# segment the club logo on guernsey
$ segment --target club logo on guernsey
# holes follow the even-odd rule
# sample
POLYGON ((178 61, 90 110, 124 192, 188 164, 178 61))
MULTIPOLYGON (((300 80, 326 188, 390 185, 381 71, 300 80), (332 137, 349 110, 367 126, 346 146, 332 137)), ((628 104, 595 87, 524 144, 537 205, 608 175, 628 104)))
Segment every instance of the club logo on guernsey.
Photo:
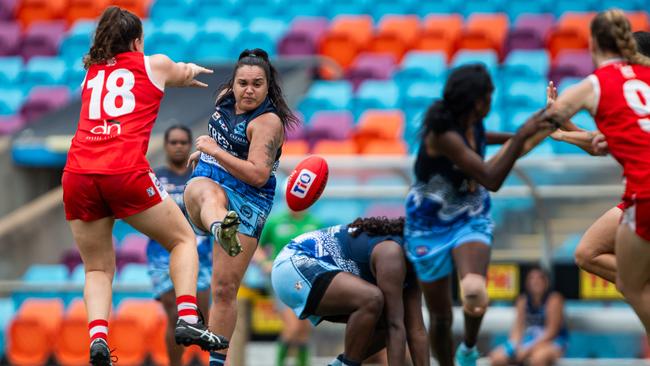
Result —
POLYGON ((121 125, 119 121, 111 119, 103 119, 101 124, 94 127, 90 130, 91 133, 97 135, 110 135, 114 134, 119 135, 121 134, 121 125))
POLYGON ((300 198, 304 198, 307 194, 312 184, 316 177, 315 173, 307 169, 302 169, 292 187, 290 192, 295 196, 300 198))

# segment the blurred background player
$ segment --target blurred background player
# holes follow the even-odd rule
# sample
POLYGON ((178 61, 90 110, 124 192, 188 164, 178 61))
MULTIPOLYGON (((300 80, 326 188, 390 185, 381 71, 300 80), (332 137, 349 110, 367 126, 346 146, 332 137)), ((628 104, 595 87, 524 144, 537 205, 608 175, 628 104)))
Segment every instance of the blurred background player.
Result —
MULTIPOLYGON (((156 168, 154 171, 161 184, 184 213, 183 192, 192 172, 187 165, 193 142, 191 130, 183 125, 174 125, 166 129, 164 136, 164 148, 166 156, 166 165, 156 168)), ((154 297, 162 304, 168 320, 166 338, 165 337, 170 366, 178 366, 182 365, 183 346, 175 344, 174 335, 174 328, 177 320, 176 303, 176 298, 172 282, 169 273, 169 252, 158 243, 150 238, 147 248, 147 256, 149 272, 153 286, 154 297)), ((197 306, 203 314, 208 314, 211 271, 211 243, 208 237, 197 237, 199 261, 199 267, 197 283, 197 306)))
POLYGON ((597 67, 596 71, 578 84, 567 89, 551 106, 545 113, 547 118, 562 125, 580 110, 587 110, 594 118, 598 128, 605 137, 609 151, 622 166, 625 179, 625 191, 623 197, 623 216, 617 228, 615 240, 616 272, 616 285, 639 317, 645 328, 646 335, 650 334, 650 123, 648 117, 650 113, 650 58, 639 53, 628 20, 620 9, 601 12, 591 21, 591 36, 590 49, 593 61, 597 67))
POLYGON ((464 340, 457 349, 456 360, 462 366, 475 366, 479 356, 476 344, 482 318, 488 305, 486 277, 490 256, 493 225, 490 216, 490 197, 488 191, 498 191, 519 156, 523 153, 528 139, 534 137, 538 130, 551 126, 537 116, 528 120, 514 135, 485 133, 483 120, 490 110, 494 88, 489 74, 482 64, 460 66, 451 72, 446 82, 442 99, 431 105, 424 119, 421 132, 422 141, 415 164, 416 183, 412 186, 406 200, 406 212, 405 245, 407 256, 414 266, 419 279, 430 315, 429 335, 432 349, 441 366, 450 366, 454 364, 451 327, 452 307, 450 277, 454 264, 459 276, 465 322, 464 340), (486 144, 506 143, 490 161, 484 162, 486 144))
POLYGON ((157 241, 170 251, 170 273, 177 297, 176 301, 179 317, 175 331, 176 342, 187 344, 197 344, 206 349, 219 349, 227 347, 227 341, 221 337, 211 333, 200 320, 195 298, 198 267, 195 236, 179 208, 164 190, 153 173, 145 156, 151 131, 156 118, 165 87, 180 86, 208 86, 194 79, 199 74, 211 71, 194 64, 176 63, 164 55, 144 56, 144 40, 141 20, 133 14, 117 7, 109 7, 103 12, 95 31, 92 45, 84 60, 87 73, 82 86, 80 115, 76 133, 72 141, 62 179, 65 213, 84 263, 85 275, 84 300, 87 309, 91 342, 90 363, 94 365, 111 365, 110 351, 107 344, 108 320, 111 307, 112 286, 115 270, 115 256, 112 239, 112 230, 115 218, 120 218, 149 237, 157 241))
POLYGON ((525 283, 525 290, 517 299, 515 305, 515 319, 507 343, 491 352, 490 357, 492 366, 506 366, 510 364, 527 364, 531 366, 547 366, 554 365, 563 354, 568 342, 568 333, 564 318, 564 299, 561 294, 550 289, 550 281, 548 276, 541 267, 533 267, 527 273, 525 283))
MULTIPOLYGON (((267 221, 260 239, 260 245, 253 260, 263 267, 265 273, 271 274, 273 261, 277 255, 291 239, 304 233, 317 230, 322 226, 319 220, 307 211, 298 212, 287 209, 288 210, 271 215, 267 221)), ((291 309, 284 305, 281 301, 277 301, 277 308, 283 323, 283 327, 278 339, 277 356, 276 366, 285 366, 287 356, 292 350, 296 352, 296 366, 306 366, 310 364, 308 343, 312 325, 308 320, 300 320, 291 309)))
MULTIPOLYGON (((190 221, 197 232, 206 235, 212 233, 218 246, 213 251, 212 303, 210 313, 210 327, 230 337, 234 330, 237 316, 236 296, 246 270, 256 249, 259 237, 272 207, 276 185, 275 173, 281 153, 286 129, 299 122, 287 105, 279 85, 279 76, 263 49, 243 50, 240 55, 229 80, 219 88, 214 112, 209 121, 209 136, 203 135, 196 139, 197 150, 189 159, 195 167, 192 177, 186 188, 184 198, 190 221)), ((211 366, 219 366, 225 364, 226 354, 213 352, 210 359, 211 366)))
POLYGON ((329 365, 338 366, 356 366, 382 348, 388 347, 388 365, 404 365, 407 342, 413 363, 417 365, 429 365, 429 355, 425 328, 422 317, 421 293, 411 274, 407 274, 407 265, 402 248, 404 218, 392 219, 374 217, 370 218, 359 218, 349 225, 340 225, 303 234, 290 241, 280 253, 274 262, 272 274, 273 287, 278 297, 302 319, 309 319, 315 326, 324 320, 346 323, 344 353, 329 365))

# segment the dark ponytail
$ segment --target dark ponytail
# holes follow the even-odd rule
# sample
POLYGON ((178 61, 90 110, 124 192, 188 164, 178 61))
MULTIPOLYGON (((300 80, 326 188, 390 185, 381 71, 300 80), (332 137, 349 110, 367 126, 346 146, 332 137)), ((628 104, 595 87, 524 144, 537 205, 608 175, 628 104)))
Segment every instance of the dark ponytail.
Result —
POLYGON ((263 69, 267 78, 268 88, 268 96, 275 107, 278 115, 285 129, 289 129, 301 123, 298 117, 291 111, 286 102, 279 84, 279 75, 277 71, 270 62, 267 52, 258 48, 253 49, 246 49, 240 53, 237 64, 235 66, 230 79, 219 87, 217 94, 221 96, 217 102, 225 96, 232 93, 235 76, 238 69, 243 66, 257 66, 263 69))
POLYGON ((459 67, 453 70, 447 79, 443 93, 443 98, 434 102, 427 110, 423 123, 421 131, 422 135, 425 136, 430 133, 439 134, 443 133, 454 128, 471 113, 475 110, 477 101, 485 99, 493 92, 494 88, 491 78, 485 67, 481 64, 472 64, 459 67))
POLYGON ((137 16, 130 12, 115 6, 110 6, 104 10, 98 23, 93 39, 93 43, 88 53, 83 60, 86 70, 93 64, 101 64, 112 58, 117 54, 130 51, 131 44, 133 41, 142 37, 142 22, 137 16))
POLYGON ((386 235, 399 236, 403 236, 405 217, 389 218, 383 216, 381 217, 358 218, 348 225, 348 228, 357 228, 350 234, 354 237, 356 237, 362 233, 365 233, 369 236, 382 236, 386 235))

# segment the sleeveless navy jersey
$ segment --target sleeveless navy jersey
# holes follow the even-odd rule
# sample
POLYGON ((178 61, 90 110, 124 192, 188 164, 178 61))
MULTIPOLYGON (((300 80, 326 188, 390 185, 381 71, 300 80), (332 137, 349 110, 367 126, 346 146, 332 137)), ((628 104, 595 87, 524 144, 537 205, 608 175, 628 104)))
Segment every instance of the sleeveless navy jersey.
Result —
MULTIPOLYGON (((525 322, 525 328, 535 327, 540 328, 544 328, 546 323, 546 305, 548 301, 550 293, 546 293, 543 298, 540 306, 534 305, 532 299, 529 295, 526 295, 525 322)), ((558 336, 566 336, 568 332, 565 321, 563 322, 559 331, 558 336)))
POLYGON ((388 240, 397 242, 400 246, 404 243, 402 236, 369 236, 365 232, 355 237, 351 235, 356 229, 348 227, 344 225, 341 225, 306 233, 295 238, 286 247, 292 249, 298 252, 336 266, 347 272, 349 272, 371 283, 376 283, 370 268, 370 260, 371 254, 376 245, 384 241, 388 240))

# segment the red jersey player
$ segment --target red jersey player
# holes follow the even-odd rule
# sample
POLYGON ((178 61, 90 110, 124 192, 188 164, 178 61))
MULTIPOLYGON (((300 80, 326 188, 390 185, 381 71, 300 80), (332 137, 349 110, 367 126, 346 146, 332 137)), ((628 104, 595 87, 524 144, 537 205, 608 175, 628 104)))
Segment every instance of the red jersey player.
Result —
POLYGON ((617 286, 640 318, 646 330, 646 335, 650 333, 650 59, 638 53, 629 22, 621 10, 610 10, 600 13, 592 20, 590 49, 597 71, 575 86, 568 89, 562 94, 546 113, 551 120, 563 124, 580 110, 587 110, 593 115, 599 129, 606 138, 610 152, 622 166, 625 179, 624 212, 616 234, 617 286))
POLYGON ((226 339, 210 332, 199 318, 196 303, 198 260, 194 233, 178 206, 167 194, 154 175, 145 156, 151 131, 156 118, 165 87, 208 86, 194 79, 198 74, 212 71, 190 63, 176 63, 163 55, 144 56, 142 21, 130 12, 116 7, 108 7, 99 20, 90 51, 83 60, 87 71, 82 87, 82 104, 77 131, 72 141, 62 179, 65 212, 84 263, 85 271, 84 298, 88 314, 90 339, 90 363, 94 365, 111 365, 111 355, 107 343, 108 319, 111 306, 112 285, 115 269, 112 229, 115 218, 120 218, 170 250, 170 274, 176 291, 179 317, 175 332, 176 343, 196 344, 207 350, 216 350, 229 346, 226 339))

